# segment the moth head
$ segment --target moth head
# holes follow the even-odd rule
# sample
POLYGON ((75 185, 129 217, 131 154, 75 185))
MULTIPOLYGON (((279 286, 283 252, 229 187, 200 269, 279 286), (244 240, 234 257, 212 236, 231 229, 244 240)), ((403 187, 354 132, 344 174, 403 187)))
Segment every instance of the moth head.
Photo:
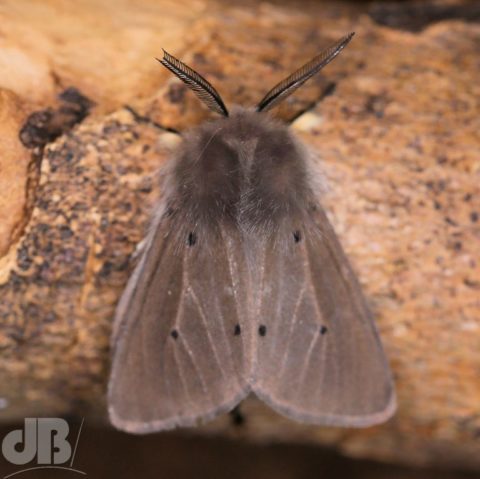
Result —
MULTIPOLYGON (((276 85, 268 92, 258 104, 256 108, 257 112, 267 111, 281 102, 295 91, 309 79, 322 69, 339 54, 344 47, 349 43, 355 33, 353 31, 323 50, 316 56, 276 85)), ((221 97, 215 88, 204 78, 194 70, 164 50, 164 54, 163 59, 156 59, 174 74, 182 81, 212 110, 228 118, 229 113, 221 97)))

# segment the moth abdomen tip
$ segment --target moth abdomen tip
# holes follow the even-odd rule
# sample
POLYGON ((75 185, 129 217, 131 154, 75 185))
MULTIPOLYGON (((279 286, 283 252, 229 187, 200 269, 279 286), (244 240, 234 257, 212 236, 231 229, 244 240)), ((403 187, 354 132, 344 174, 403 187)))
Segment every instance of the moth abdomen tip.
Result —
POLYGON ((241 411, 240 410, 239 406, 237 406, 229 412, 232 418, 233 424, 236 426, 242 426, 245 422, 245 418, 241 411))

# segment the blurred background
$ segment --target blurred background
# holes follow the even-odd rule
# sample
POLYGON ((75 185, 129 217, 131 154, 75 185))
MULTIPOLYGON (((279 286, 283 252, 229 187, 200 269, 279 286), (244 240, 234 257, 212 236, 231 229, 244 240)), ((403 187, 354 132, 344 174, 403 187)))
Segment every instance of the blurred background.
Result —
MULTIPOLYGON (((74 468, 86 473, 88 477, 125 478, 142 477, 146 479, 161 477, 184 479, 191 478, 221 478, 244 479, 253 477, 287 479, 300 479, 344 477, 355 479, 471 479, 478 477, 478 473, 461 471, 448 468, 417 468, 381 463, 365 459, 355 459, 344 457, 334 450, 321 447, 288 443, 266 444, 255 444, 248 441, 177 433, 164 433, 140 437, 133 436, 106 428, 96 428, 85 424, 74 461, 74 468)), ((44 478, 83 477, 79 474, 63 470, 47 469, 29 471, 13 477, 44 478)), ((1 462, 0 472, 3 476, 14 473, 24 468, 1 462)), ((11 430, 18 428, 23 424, 16 424, 1 427, 0 433, 2 438, 11 430)), ((72 432, 76 433, 79 423, 72 422, 72 432)))

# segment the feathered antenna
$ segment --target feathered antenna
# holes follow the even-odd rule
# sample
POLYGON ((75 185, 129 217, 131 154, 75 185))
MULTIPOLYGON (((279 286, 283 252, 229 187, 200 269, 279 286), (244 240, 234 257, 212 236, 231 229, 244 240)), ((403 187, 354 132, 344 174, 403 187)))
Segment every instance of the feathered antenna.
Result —
POLYGON ((352 32, 339 40, 329 47, 325 49, 318 55, 279 83, 267 93, 257 106, 257 111, 265 111, 270 109, 295 91, 310 78, 317 73, 338 55, 343 48, 349 43, 355 33, 352 32))
POLYGON ((172 72, 190 88, 197 96, 201 100, 212 110, 225 116, 228 116, 228 111, 218 93, 212 85, 198 73, 179 60, 163 50, 165 56, 161 59, 156 58, 159 62, 172 72))

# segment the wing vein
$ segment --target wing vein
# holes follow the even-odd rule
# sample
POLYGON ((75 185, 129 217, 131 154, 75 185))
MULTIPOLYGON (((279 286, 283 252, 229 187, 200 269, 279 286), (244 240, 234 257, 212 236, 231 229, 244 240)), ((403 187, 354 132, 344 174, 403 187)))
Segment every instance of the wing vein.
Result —
POLYGON ((210 397, 204 378, 194 359, 194 355, 187 341, 184 336, 185 335, 183 335, 179 337, 180 341, 184 348, 191 362, 196 374, 200 381, 204 394, 210 397))
MULTIPOLYGON (((228 240, 225 240, 227 261, 229 274, 232 286, 236 313, 238 322, 243 323, 240 313, 240 308, 238 298, 238 282, 234 278, 232 262, 232 258, 230 257, 231 251, 230 245, 228 240)), ((228 337, 224 327, 223 320, 222 322, 222 329, 224 333, 230 355, 230 357, 233 357, 233 351, 231 346, 229 337, 228 337)), ((246 348, 245 337, 244 339, 245 334, 240 336, 242 344, 242 349, 245 353, 246 348)), ((234 368, 238 372, 237 364, 233 364, 234 368)), ((237 377, 237 382, 240 386, 240 383, 237 377)))
POLYGON ((282 363, 280 369, 279 377, 281 377, 284 372, 286 366, 287 360, 289 354, 289 350, 290 340, 293 334, 295 327, 298 322, 297 318, 298 310, 302 301, 303 301, 306 289, 305 279, 302 283, 302 286, 292 315, 292 319, 290 323, 289 330, 286 342, 286 347, 285 351, 283 355, 282 363))
MULTIPOLYGON (((311 266, 310 256, 308 246, 305 247, 306 263, 305 268, 309 281, 311 294, 314 299, 313 303, 316 310, 318 319, 323 318, 331 326, 332 326, 330 318, 324 318, 324 315, 318 301, 317 295, 314 286, 314 281, 311 266)), ((339 373, 340 371, 339 363, 336 361, 330 361, 333 370, 335 379, 334 384, 338 384, 339 373)), ((329 342, 333 350, 330 358, 342 358, 338 354, 336 342, 334 339, 329 342)), ((325 375, 327 364, 323 362, 322 381, 325 375)), ((317 389, 317 395, 321 395, 322 393, 321 387, 317 389)), ((329 287, 329 293, 330 297, 334 297, 334 293, 331 292, 331 287, 329 287)), ((333 334, 333 327, 330 327, 330 334, 333 334)), ((324 242, 324 245, 328 248, 328 243, 324 242)))
POLYGON ((182 369, 180 363, 178 356, 178 348, 173 348, 173 357, 175 364, 175 368, 178 372, 178 373, 182 387, 185 393, 185 397, 192 407, 193 406, 193 402, 191 397, 189 393, 188 386, 182 369))
POLYGON ((191 284, 189 284, 189 290, 193 300, 197 308, 202 321, 202 324, 205 330, 208 340, 209 344, 219 368, 223 377, 226 377, 225 371, 223 365, 218 356, 218 352, 215 346, 208 324, 207 319, 204 312, 199 300, 191 284))

